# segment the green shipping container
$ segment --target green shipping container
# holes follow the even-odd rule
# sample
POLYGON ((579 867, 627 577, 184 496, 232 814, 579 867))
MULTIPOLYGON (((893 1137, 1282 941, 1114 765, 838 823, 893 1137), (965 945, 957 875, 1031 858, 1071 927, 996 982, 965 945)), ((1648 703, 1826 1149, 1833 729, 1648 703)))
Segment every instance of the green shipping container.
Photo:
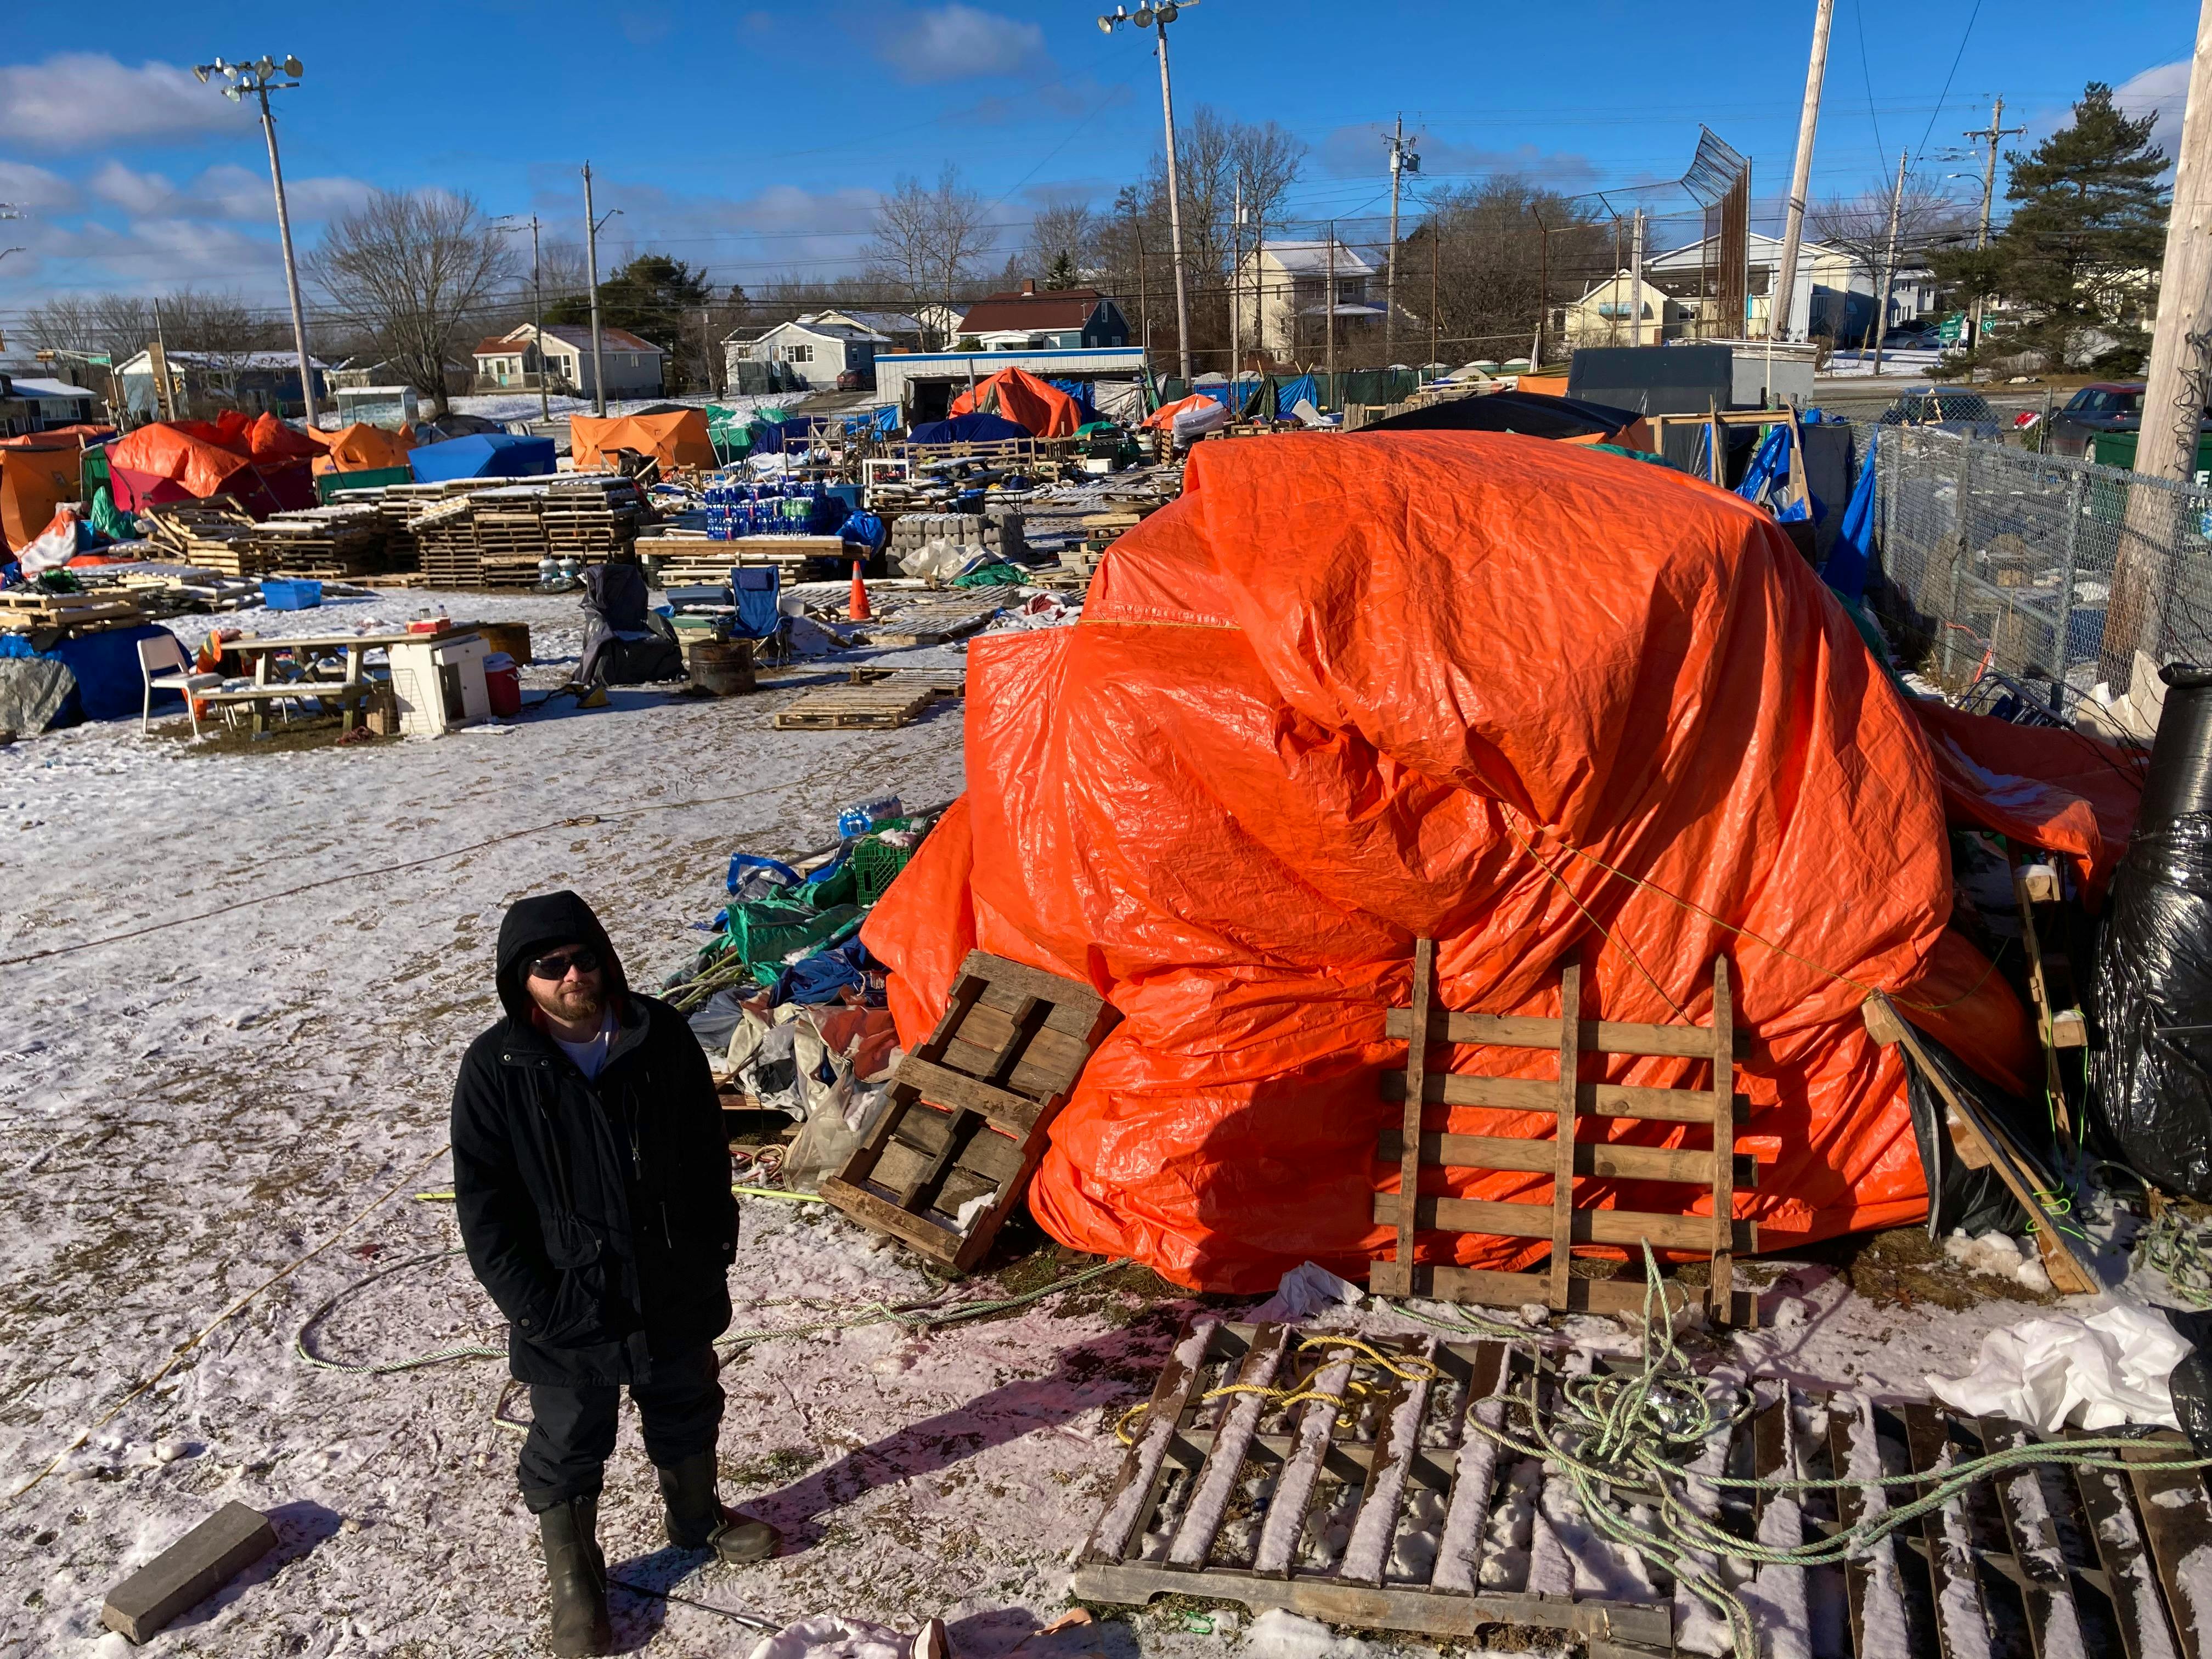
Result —
POLYGON ((337 491, 374 488, 413 482, 411 469, 404 467, 359 470, 319 475, 315 480, 318 501, 326 505, 337 491))

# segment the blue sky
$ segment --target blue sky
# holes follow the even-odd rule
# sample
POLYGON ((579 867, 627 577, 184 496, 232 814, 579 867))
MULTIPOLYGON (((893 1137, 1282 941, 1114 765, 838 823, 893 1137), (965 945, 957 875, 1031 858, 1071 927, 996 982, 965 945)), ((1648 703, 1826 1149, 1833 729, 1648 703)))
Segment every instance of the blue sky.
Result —
MULTIPOLYGON (((367 14, 331 7, 121 3, 97 18, 52 3, 17 8, 0 43, 0 198, 22 209, 1 233, 0 325, 54 292, 237 288, 258 302, 282 299, 265 160, 256 125, 186 71, 195 60, 293 52, 306 62, 305 86, 279 95, 279 130, 299 240, 372 187, 466 190, 491 213, 542 213, 550 235, 580 235, 580 162, 592 161, 600 209, 620 208, 607 253, 651 246, 751 286, 779 271, 830 275, 855 260, 878 191, 951 161, 988 201, 1010 245, 1038 202, 1074 196, 1104 203, 1147 162, 1161 137, 1157 66, 1141 38, 1097 31, 1097 5, 1059 0, 934 4, 831 0, 775 9, 668 0, 481 0, 367 14)), ((1312 150, 1292 207, 1308 219, 1355 221, 1387 204, 1382 134, 1402 111, 1433 188, 1496 171, 1524 171, 1572 192, 1668 179, 1687 166, 1701 120, 1753 159, 1755 195, 1771 199, 1787 181, 1814 0, 1756 6, 1682 0, 1673 5, 1201 0, 1171 28, 1177 104, 1283 123, 1312 150)), ((2008 123, 2047 132, 2088 79, 2108 80, 2142 106, 2163 100, 2175 131, 2197 6, 2181 0, 1838 0, 1813 192, 1844 196, 1869 189, 1907 146, 1936 174, 1972 166, 1933 159, 2005 95, 2008 123)), ((1662 245, 1694 234, 1665 218, 1684 198, 1650 193, 1662 245)))

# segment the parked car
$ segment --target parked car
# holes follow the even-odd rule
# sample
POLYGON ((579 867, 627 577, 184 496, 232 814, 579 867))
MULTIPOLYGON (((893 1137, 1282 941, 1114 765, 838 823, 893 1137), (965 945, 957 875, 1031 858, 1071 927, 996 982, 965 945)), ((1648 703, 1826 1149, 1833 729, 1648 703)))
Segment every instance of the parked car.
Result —
POLYGON ((2096 383, 2080 389, 2066 404, 2051 415, 2045 441, 2049 453, 2081 457, 2087 452, 2090 439, 2098 433, 2139 430, 2145 383, 2096 383))
POLYGON ((1981 394, 1969 391, 1922 387, 1905 390, 1877 419, 1881 425, 1930 428, 1965 436, 1996 442, 2001 435, 2001 425, 1994 410, 1981 394))
POLYGON ((835 383, 835 389, 839 392, 854 392, 870 389, 873 384, 872 372, 849 368, 839 373, 835 383))

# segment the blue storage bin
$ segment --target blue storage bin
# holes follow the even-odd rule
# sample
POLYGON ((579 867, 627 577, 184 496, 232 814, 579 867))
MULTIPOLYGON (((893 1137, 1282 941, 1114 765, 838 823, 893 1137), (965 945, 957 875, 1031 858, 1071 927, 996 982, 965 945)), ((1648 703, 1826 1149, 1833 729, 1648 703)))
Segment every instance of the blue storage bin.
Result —
POLYGON ((264 606, 277 611, 300 611, 319 607, 322 601, 322 584, 319 580, 264 579, 260 584, 264 606))

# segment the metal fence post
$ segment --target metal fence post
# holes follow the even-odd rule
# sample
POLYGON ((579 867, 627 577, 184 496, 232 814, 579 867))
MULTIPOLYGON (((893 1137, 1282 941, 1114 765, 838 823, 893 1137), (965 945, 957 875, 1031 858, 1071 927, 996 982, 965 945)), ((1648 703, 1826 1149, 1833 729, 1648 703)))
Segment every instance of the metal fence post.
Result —
POLYGON ((2077 562, 2085 476, 2080 467, 2069 468, 2065 507, 2066 521, 2063 540, 2063 570, 2058 603, 2055 655, 2057 663, 2051 698, 2052 711, 2063 715, 2063 695, 2070 686, 2071 650, 2070 623, 2075 601, 2077 562))

